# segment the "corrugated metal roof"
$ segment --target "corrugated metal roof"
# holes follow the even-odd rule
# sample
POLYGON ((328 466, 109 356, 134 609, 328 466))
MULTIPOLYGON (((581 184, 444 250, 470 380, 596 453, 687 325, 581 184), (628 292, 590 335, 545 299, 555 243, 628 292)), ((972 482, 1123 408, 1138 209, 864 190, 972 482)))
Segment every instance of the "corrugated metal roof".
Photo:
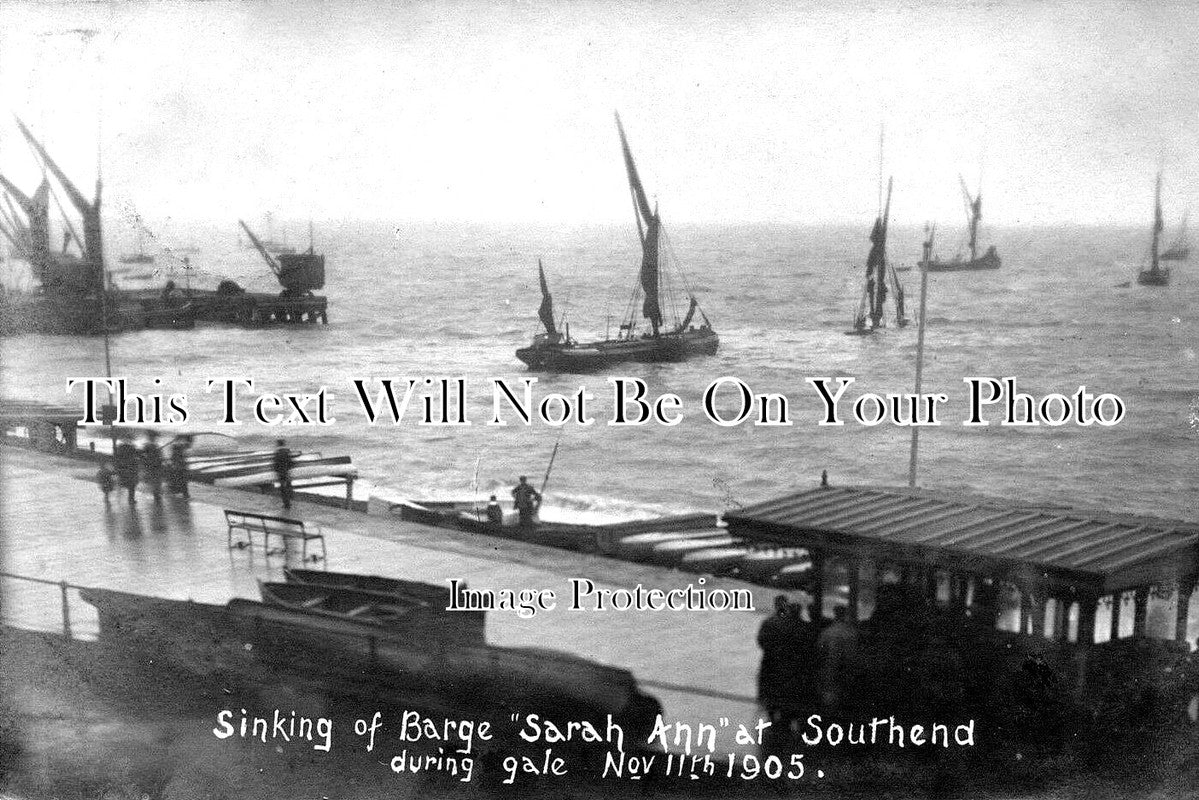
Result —
POLYGON ((754 523, 854 537, 934 551, 946 550, 972 556, 1033 564, 1052 569, 1105 577, 1177 555, 1190 561, 1199 550, 1199 523, 1127 516, 1066 508, 1028 507, 996 499, 897 488, 819 487, 744 508, 726 517, 731 527, 754 523))

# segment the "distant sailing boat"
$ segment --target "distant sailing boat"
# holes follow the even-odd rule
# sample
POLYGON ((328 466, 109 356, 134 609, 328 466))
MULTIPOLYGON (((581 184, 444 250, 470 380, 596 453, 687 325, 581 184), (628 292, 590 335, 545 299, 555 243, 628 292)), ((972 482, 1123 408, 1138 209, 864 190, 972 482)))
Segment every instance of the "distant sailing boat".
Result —
POLYGON ((847 335, 869 335, 885 324, 883 320, 889 284, 895 295, 896 321, 901 328, 908 323, 905 315, 903 290, 893 267, 888 263, 886 249, 892 191, 892 179, 888 179, 886 204, 876 219, 870 235, 871 247, 866 262, 864 291, 855 316, 852 330, 846 331, 847 335))
POLYGON ((920 262, 919 266, 933 272, 944 271, 960 271, 991 270, 1000 268, 1001 260, 994 246, 990 246, 982 256, 978 256, 978 230, 982 215, 981 187, 975 195, 971 194, 963 178, 959 176, 960 184, 969 226, 969 237, 968 241, 969 259, 963 259, 959 253, 951 260, 943 260, 936 258, 926 259, 920 262))
POLYGON ((516 350, 517 357, 531 368, 565 372, 589 372, 621 362, 674 362, 686 360, 693 356, 715 354, 720 340, 689 291, 689 307, 681 322, 672 308, 672 317, 677 323, 665 330, 660 297, 663 292, 663 277, 661 267, 661 220, 656 206, 651 208, 639 176, 618 114, 616 120, 634 208, 642 254, 639 280, 630 302, 628 315, 621 324, 617 337, 580 344, 556 329, 552 309, 552 301, 540 262, 539 273, 542 298, 539 315, 547 333, 535 335, 532 345, 516 350), (637 299, 641 298, 641 315, 650 322, 651 331, 638 334, 637 299), (690 325, 697 311, 704 322, 698 328, 690 325))
POLYGON ((1189 213, 1183 215, 1178 232, 1174 239, 1168 248, 1160 254, 1159 261, 1187 261, 1189 258, 1189 241, 1187 237, 1187 225, 1189 213))
POLYGON ((1137 278, 1139 284, 1149 286, 1163 286, 1168 285, 1170 277, 1170 269, 1160 267, 1160 258, 1159 253, 1160 235, 1163 229, 1163 218, 1161 204, 1161 175, 1160 170, 1157 175, 1155 187, 1155 208, 1150 253, 1151 264, 1150 269, 1140 271, 1137 278))

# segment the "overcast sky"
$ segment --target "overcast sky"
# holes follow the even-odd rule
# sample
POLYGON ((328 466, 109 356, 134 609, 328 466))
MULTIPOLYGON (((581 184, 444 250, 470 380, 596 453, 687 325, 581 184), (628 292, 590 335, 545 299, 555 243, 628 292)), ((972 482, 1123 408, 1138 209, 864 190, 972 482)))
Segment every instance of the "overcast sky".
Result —
MULTIPOLYGON (((898 223, 960 222, 959 172, 974 186, 982 176, 987 220, 996 224, 1145 223, 1151 218, 1153 172, 1163 163, 1168 220, 1199 197, 1199 15, 1191 3, 696 3, 537 2, 49 4, 11 0, 0 4, 0 99, 34 129, 90 193, 99 151, 108 209, 135 209, 150 217, 294 217, 549 223, 626 221, 631 213, 612 113, 619 109, 646 186, 669 222, 857 222, 875 211, 880 124, 885 124, 886 171, 896 177, 894 216, 898 223)), ((37 173, 13 123, 0 119, 0 168, 32 189, 37 173)))

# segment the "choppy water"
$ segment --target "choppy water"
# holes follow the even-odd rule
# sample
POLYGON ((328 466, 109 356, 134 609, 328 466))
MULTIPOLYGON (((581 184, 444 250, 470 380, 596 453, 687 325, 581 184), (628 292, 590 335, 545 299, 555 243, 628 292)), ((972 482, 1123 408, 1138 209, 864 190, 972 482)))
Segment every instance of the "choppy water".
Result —
MULTIPOLYGON (((546 503, 566 514, 611 516, 745 504, 813 485, 824 468, 834 483, 903 484, 907 480, 909 429, 889 426, 818 428, 819 403, 805 376, 856 377, 848 395, 911 391, 914 379, 916 326, 868 337, 845 337, 860 291, 867 228, 684 227, 671 230, 672 246, 722 340, 718 355, 681 364, 623 366, 616 373, 646 379, 652 393, 679 393, 686 419, 675 427, 612 428, 604 424, 613 410, 606 376, 541 376, 534 392, 590 390, 595 425, 489 427, 492 377, 515 385, 528 374, 513 353, 537 331, 537 258, 543 258, 559 313, 566 312, 575 339, 599 338, 626 308, 639 259, 634 232, 627 227, 556 229, 317 224, 318 245, 328 256, 329 326, 252 330, 206 325, 189 332, 144 331, 112 338, 112 371, 145 392, 158 377, 169 392, 186 392, 196 428, 215 430, 218 397, 204 394, 204 378, 252 375, 260 391, 291 392, 330 387, 337 424, 324 429, 284 432, 295 445, 329 454, 349 453, 372 484, 403 496, 468 497, 505 489, 522 472, 539 484, 556 441, 561 440, 546 503), (415 426, 416 400, 403 426, 368 426, 362 419, 350 378, 465 377, 470 428, 415 426), (702 417, 703 388, 720 376, 738 376, 757 392, 783 393, 791 399, 792 427, 718 427, 702 417)), ((994 240, 1005 264, 999 272, 932 275, 929 290, 924 390, 949 394, 942 426, 921 433, 920 485, 936 489, 976 491, 1019 500, 1091 505, 1118 510, 1194 519, 1199 486, 1199 283, 1192 265, 1175 265, 1173 285, 1164 289, 1116 286, 1134 279, 1147 244, 1144 230, 1056 229, 996 230, 994 240), (966 428, 964 376, 1015 376, 1026 393, 1113 392, 1127 403, 1127 419, 1116 427, 966 428)), ((4 395, 80 403, 63 392, 66 377, 103 374, 103 340, 30 336, 2 341, 4 395)), ((197 228, 186 235, 205 249, 189 257, 210 287, 221 274, 252 288, 273 291, 272 280, 253 253, 235 250, 234 234, 197 228)), ((891 259, 914 263, 922 232, 898 229, 892 236, 891 259)), ((267 442, 276 432, 250 423, 227 431, 252 443, 267 442)), ((919 272, 902 273, 911 314, 918 304, 919 272)))

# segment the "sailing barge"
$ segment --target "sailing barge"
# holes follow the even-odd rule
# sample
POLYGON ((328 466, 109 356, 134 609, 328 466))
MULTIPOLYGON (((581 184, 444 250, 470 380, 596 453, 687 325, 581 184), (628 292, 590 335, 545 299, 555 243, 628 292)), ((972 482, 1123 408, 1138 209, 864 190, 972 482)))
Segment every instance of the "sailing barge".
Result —
POLYGON ((1160 170, 1157 175, 1155 186, 1155 199, 1154 220, 1151 239, 1150 252, 1150 269, 1139 271, 1137 279, 1138 284, 1148 286, 1165 286, 1169 284, 1171 272, 1170 267, 1162 267, 1160 263, 1161 259, 1159 254, 1160 238, 1164 227, 1161 203, 1161 175, 1160 170))
POLYGON ((542 299, 538 314, 546 333, 535 335, 532 345, 516 350, 517 357, 532 369, 573 373, 594 372, 622 362, 680 362, 695 356, 715 354, 719 345, 719 338, 694 295, 688 292, 689 308, 680 321, 675 309, 671 309, 676 324, 665 329, 661 301, 663 282, 661 239, 663 235, 661 219, 656 204, 651 207, 641 181, 618 114, 616 118, 642 252, 639 281, 629 305, 629 312, 620 326, 618 337, 588 342, 577 342, 570 337, 569 326, 560 331, 554 315, 552 301, 543 267, 539 261, 539 277, 542 299), (641 315, 650 323, 650 330, 639 334, 636 308, 639 294, 641 298, 641 315), (697 327, 691 324, 697 311, 704 322, 697 327))
POLYGON ((975 194, 971 194, 963 178, 959 177, 961 190, 969 227, 969 236, 968 241, 969 259, 964 259, 960 253, 952 259, 926 258, 919 263, 920 268, 933 272, 975 271, 1000 269, 1001 260, 994 246, 990 246, 982 255, 978 255, 978 231, 982 216, 982 206, 981 187, 975 194))
POLYGON ((852 330, 846 331, 846 335, 869 335, 885 325, 883 320, 889 283, 894 293, 897 326, 904 327, 908 322, 904 310, 904 293, 894 268, 888 262, 886 250, 890 208, 893 183, 888 179, 886 203, 876 219, 870 235, 871 247, 866 261, 864 290, 856 312, 852 330))

